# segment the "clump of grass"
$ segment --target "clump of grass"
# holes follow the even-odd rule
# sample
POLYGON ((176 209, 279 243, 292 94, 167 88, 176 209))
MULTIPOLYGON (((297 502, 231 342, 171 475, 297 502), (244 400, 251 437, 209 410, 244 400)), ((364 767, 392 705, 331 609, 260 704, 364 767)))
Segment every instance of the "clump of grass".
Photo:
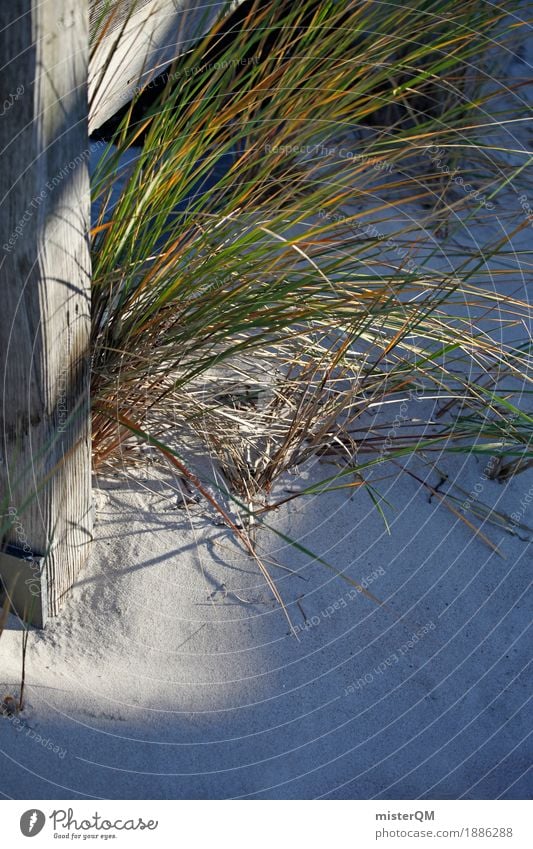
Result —
MULTIPOLYGON (((179 446, 194 438, 220 465, 230 492, 244 500, 250 513, 265 505, 276 479, 308 458, 325 453, 342 457, 343 467, 331 481, 336 486, 363 475, 368 451, 383 461, 383 441, 392 424, 385 421, 376 432, 363 417, 379 408, 393 408, 421 397, 456 405, 456 414, 435 419, 434 405, 406 436, 398 426, 385 454, 391 460, 420 450, 498 452, 502 430, 514 473, 531 463, 529 418, 517 417, 509 444, 509 397, 502 380, 528 381, 525 350, 496 341, 502 326, 518 326, 529 315, 526 303, 483 287, 482 252, 462 260, 449 251, 450 269, 442 273, 416 251, 422 229, 442 222, 442 173, 428 149, 465 150, 460 172, 482 181, 479 161, 488 162, 477 133, 487 118, 487 96, 472 64, 505 38, 506 11, 469 0, 384 5, 304 1, 300 3, 250 3, 232 40, 223 39, 221 22, 171 68, 161 93, 143 116, 133 103, 124 113, 93 180, 93 194, 100 213, 92 231, 93 273, 93 438, 95 467, 118 457, 132 434, 160 446, 179 446), (428 204, 427 218, 410 225, 393 225, 398 202, 428 204), (117 202, 111 197, 120 157, 142 142, 117 202), (345 212, 347 202, 365 201, 365 210, 345 212)), ((463 197, 445 205, 447 214, 485 214, 463 197)), ((485 170, 491 198, 497 191, 497 163, 485 170)))

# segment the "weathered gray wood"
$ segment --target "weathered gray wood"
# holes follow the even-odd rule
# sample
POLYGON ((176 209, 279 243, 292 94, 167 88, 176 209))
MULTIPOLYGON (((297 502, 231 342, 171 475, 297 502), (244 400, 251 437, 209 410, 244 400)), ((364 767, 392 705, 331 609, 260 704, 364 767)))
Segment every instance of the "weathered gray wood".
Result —
POLYGON ((88 0, 11 0, 0 3, 0 112, 0 146, 2 167, 0 171, 0 385, 0 511, 11 526, 4 538, 35 557, 45 556, 44 576, 47 586, 49 615, 55 615, 88 553, 91 527, 89 392, 90 266, 88 236, 90 200, 88 170, 88 0))
POLYGON ((91 0, 91 36, 92 48, 89 73, 90 109, 90 131, 99 127, 132 97, 136 87, 147 82, 163 70, 176 56, 190 48, 213 23, 227 4, 222 0, 206 2, 195 0, 115 0, 91 0))

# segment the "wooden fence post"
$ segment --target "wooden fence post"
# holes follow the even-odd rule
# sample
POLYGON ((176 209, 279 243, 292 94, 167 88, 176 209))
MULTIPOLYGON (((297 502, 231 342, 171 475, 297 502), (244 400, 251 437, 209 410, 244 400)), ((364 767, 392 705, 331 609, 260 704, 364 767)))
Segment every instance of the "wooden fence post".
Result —
POLYGON ((0 512, 0 531, 10 555, 0 555, 0 576, 7 585, 18 556, 21 568, 17 583, 18 604, 32 602, 32 622, 42 625, 47 615, 55 615, 87 555, 91 536, 91 487, 89 385, 90 261, 88 234, 90 218, 88 116, 88 0, 6 0, 0 4, 0 204, 0 512))

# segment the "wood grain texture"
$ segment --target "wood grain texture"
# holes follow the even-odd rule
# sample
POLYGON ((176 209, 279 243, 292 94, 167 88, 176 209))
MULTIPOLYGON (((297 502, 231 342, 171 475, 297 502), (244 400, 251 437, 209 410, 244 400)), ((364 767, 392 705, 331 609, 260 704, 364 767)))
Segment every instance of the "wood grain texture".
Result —
POLYGON ((91 528, 89 380, 90 264, 88 237, 90 206, 88 167, 88 0, 11 0, 0 5, 0 52, 2 63, 0 103, 12 103, 0 119, 0 148, 2 152, 0 236, 0 378, 1 382, 0 435, 0 501, 18 523, 7 532, 7 540, 37 556, 44 555, 50 615, 55 615, 88 553, 91 528))

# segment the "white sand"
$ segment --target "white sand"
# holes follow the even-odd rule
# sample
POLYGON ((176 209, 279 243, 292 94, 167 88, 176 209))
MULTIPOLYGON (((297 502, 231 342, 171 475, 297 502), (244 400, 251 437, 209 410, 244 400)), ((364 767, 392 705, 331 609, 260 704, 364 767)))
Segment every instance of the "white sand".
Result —
MULTIPOLYGON (((528 660, 526 598, 529 577, 527 544, 503 533, 487 531, 506 558, 495 556, 443 507, 431 503, 415 483, 399 476, 391 480, 386 497, 397 506, 389 537, 363 491, 351 500, 343 492, 292 503, 277 520, 287 532, 368 587, 387 607, 376 605, 325 569, 266 535, 259 537, 267 552, 300 576, 273 569, 300 639, 294 638, 253 562, 239 552, 226 529, 216 528, 202 508, 194 508, 191 517, 149 492, 150 480, 131 481, 127 489, 120 482, 100 481, 98 521, 90 565, 84 571, 62 614, 45 632, 32 634, 28 670, 28 710, 21 726, 5 719, 0 726, 4 765, 3 793, 13 798, 219 798, 247 796, 266 798, 368 798, 377 795, 392 798, 520 797, 526 793, 526 679, 522 672, 528 660), (55 753, 36 738, 35 733, 62 750, 55 753), (305 629, 302 609, 311 624, 305 629)), ((507 486, 486 482, 482 497, 511 512, 533 483, 525 474, 507 486)), ((0 643, 3 677, 12 688, 17 685, 19 632, 6 632, 0 643)), ((469 492, 479 481, 481 468, 470 458, 461 471, 461 482, 469 492)), ((446 469, 458 473, 461 463, 447 459, 446 469)))

